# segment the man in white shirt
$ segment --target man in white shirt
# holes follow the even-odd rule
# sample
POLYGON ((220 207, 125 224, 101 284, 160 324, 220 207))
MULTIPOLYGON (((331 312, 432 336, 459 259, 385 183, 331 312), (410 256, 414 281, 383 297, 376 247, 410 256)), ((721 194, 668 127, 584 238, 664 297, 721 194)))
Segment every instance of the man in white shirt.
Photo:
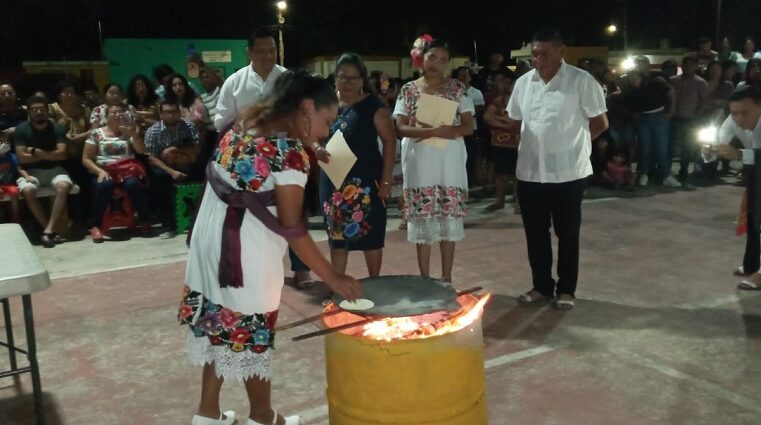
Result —
POLYGON ((478 131, 478 122, 483 116, 485 108, 485 102, 484 97, 481 91, 470 84, 472 80, 469 68, 465 66, 461 66, 453 71, 452 77, 462 82, 466 88, 466 95, 472 102, 475 108, 475 114, 473 118, 473 134, 464 138, 467 154, 466 167, 469 185, 472 185, 475 180, 475 173, 476 159, 479 155, 478 131))
MULTIPOLYGON (((267 30, 257 30, 253 34, 248 44, 248 52, 251 59, 251 65, 237 71, 226 80, 222 86, 216 105, 216 114, 214 118, 214 126, 220 131, 230 124, 241 111, 262 101, 271 93, 279 76, 287 69, 276 64, 277 50, 274 36, 267 30)), ((291 262, 291 268, 294 273, 294 283, 300 289, 307 288, 314 284, 309 268, 303 263, 293 251, 289 249, 289 255, 291 262)))
POLYGON ((251 64, 235 72, 225 81, 220 92, 216 107, 216 114, 214 118, 214 126, 220 131, 235 118, 239 112, 246 108, 262 101, 273 90, 276 79, 287 69, 276 64, 277 52, 275 40, 270 31, 258 30, 252 36, 248 44, 248 52, 251 59, 251 64))
POLYGON ((517 191, 527 242, 529 260, 532 269, 533 289, 518 298, 521 303, 549 302, 556 295, 553 305, 558 309, 573 309, 578 275, 581 207, 586 177, 592 174, 590 158, 592 141, 608 128, 605 100, 602 88, 589 73, 566 64, 563 59, 565 47, 560 34, 552 29, 535 34, 532 44, 533 69, 518 79, 507 107, 508 116, 516 129, 520 128, 521 142, 519 146, 516 175, 518 180, 517 191), (549 231, 552 224, 558 239, 558 281, 554 280, 552 274, 552 245, 549 231))
POLYGON ((741 160, 745 166, 743 174, 748 176, 746 189, 747 203, 746 222, 747 226, 745 254, 742 265, 735 270, 734 274, 744 278, 738 285, 738 289, 753 290, 761 290, 761 276, 759 272, 761 252, 761 237, 760 233, 761 225, 761 192, 761 167, 755 166, 756 158, 761 158, 761 91, 752 86, 744 86, 732 93, 729 98, 729 105, 730 115, 724 122, 719 131, 718 145, 708 147, 705 151, 722 159, 731 160, 741 160), (736 138, 743 144, 743 148, 739 149, 729 143, 736 138))

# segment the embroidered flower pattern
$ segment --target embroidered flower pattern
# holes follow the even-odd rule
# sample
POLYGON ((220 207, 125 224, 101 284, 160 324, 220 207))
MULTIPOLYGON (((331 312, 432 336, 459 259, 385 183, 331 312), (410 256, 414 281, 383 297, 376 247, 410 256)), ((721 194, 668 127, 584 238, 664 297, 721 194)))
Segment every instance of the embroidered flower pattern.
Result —
POLYGON ((298 141, 280 136, 255 136, 248 134, 242 134, 235 128, 227 133, 220 141, 218 150, 215 155, 215 160, 229 173, 231 178, 235 180, 239 189, 251 191, 257 191, 271 174, 288 170, 294 170, 308 173, 309 163, 305 158, 305 153, 302 146, 298 141))
POLYGON ((368 219, 371 209, 370 187, 361 187, 362 180, 356 177, 348 179, 342 187, 334 192, 329 201, 324 202, 324 209, 329 236, 333 240, 355 240, 359 239, 368 233, 372 227, 369 223, 368 219))
POLYGON ((202 296, 200 292, 192 291, 185 285, 182 301, 179 310, 178 319, 181 324, 188 324, 196 336, 202 337, 207 336, 211 345, 225 345, 235 352, 240 352, 248 350, 259 354, 270 348, 274 348, 274 329, 277 318, 278 311, 261 314, 244 315, 214 303, 202 296))
MULTIPOLYGON (((398 96, 398 101, 401 101, 405 112, 409 118, 410 125, 415 126, 417 122, 416 115, 418 102, 422 93, 416 81, 412 81, 403 86, 398 96)), ((447 85, 443 88, 444 92, 436 95, 453 101, 458 102, 465 96, 466 90, 465 86, 459 81, 455 79, 451 79, 447 85)), ((459 113, 455 121, 455 125, 459 125, 459 113)))
POLYGON ((464 218, 466 214, 467 191, 463 188, 452 186, 447 187, 441 186, 428 186, 426 187, 405 189, 403 194, 405 203, 407 207, 406 215, 410 218, 424 218, 435 217, 464 218))

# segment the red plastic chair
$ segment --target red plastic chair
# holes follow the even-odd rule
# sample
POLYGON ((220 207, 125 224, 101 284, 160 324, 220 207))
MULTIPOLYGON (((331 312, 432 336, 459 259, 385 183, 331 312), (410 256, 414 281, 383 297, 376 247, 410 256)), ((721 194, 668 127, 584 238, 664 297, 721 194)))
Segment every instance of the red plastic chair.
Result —
POLYGON ((100 230, 105 235, 113 228, 126 228, 133 232, 137 224, 135 223, 134 212, 128 195, 123 189, 115 188, 110 202, 104 214, 100 230))

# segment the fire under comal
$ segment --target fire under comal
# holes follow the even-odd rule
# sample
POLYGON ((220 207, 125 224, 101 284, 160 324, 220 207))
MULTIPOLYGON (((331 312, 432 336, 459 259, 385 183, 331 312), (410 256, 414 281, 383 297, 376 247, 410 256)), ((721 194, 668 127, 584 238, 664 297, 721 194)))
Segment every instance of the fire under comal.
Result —
MULTIPOLYGON (((437 312, 415 316, 383 318, 327 335, 325 341, 329 414, 330 425, 355 425, 388 424, 485 425, 487 421, 485 393, 484 348, 481 325, 481 316, 489 295, 480 298, 472 295, 462 295, 456 298, 461 307, 458 312, 437 312)), ((326 308, 325 324, 331 328, 365 320, 365 317, 346 312, 331 313, 339 308, 332 304, 326 308)))

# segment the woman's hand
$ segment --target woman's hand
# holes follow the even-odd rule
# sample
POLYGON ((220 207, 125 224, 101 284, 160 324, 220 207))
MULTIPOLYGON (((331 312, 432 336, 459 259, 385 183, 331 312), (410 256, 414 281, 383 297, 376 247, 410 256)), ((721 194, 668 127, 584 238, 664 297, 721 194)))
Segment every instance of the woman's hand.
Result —
POLYGON ((109 173, 104 170, 101 169, 98 173, 97 182, 100 183, 104 181, 111 180, 111 177, 109 173))
POLYGON ((351 301, 360 297, 362 292, 361 286, 357 280, 351 276, 336 274, 335 278, 325 281, 326 285, 334 292, 351 301))
POLYGON ((384 204, 385 207, 386 203, 390 197, 391 187, 391 185, 386 181, 382 181, 378 183, 378 196, 384 204))
POLYGON ((330 161, 331 156, 329 152, 323 147, 321 146, 317 146, 319 147, 313 149, 316 158, 320 161, 324 163, 329 163, 330 161))
POLYGON ((445 139, 455 139, 461 136, 460 135, 457 130, 457 127, 449 125, 442 125, 442 126, 434 128, 434 137, 437 137, 445 139))

